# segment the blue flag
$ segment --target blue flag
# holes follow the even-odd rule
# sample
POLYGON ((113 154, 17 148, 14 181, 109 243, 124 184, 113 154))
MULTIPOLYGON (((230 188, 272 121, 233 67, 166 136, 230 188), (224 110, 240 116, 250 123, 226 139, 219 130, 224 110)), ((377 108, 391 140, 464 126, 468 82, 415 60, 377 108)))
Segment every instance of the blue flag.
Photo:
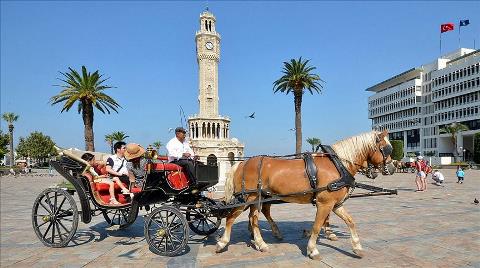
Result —
POLYGON ((470 24, 469 20, 468 19, 466 20, 460 20, 460 26, 466 26, 470 24))

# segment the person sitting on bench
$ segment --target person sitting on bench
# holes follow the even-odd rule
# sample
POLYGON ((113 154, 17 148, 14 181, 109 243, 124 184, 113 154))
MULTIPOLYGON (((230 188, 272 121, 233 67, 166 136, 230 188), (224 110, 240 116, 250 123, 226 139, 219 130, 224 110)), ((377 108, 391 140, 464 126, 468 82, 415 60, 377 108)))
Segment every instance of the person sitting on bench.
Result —
MULTIPOLYGON (((135 183, 135 179, 131 180, 128 175, 127 165, 127 161, 125 158, 126 147, 126 143, 122 141, 118 141, 114 145, 115 154, 111 155, 107 160, 106 167, 107 172, 109 173, 111 177, 117 177, 123 183, 129 186, 135 183)), ((130 194, 129 190, 125 192, 121 192, 125 194, 130 194)))
MULTIPOLYGON (((110 179, 108 175, 99 175, 93 178, 93 182, 97 183, 101 183, 108 184, 109 186, 110 201, 109 204, 117 205, 120 204, 115 198, 114 187, 115 182, 121 188, 123 193, 129 193, 128 189, 124 186, 118 178, 119 177, 114 177, 110 179)), ((90 153, 85 153, 80 157, 84 160, 86 161, 91 165, 89 166, 95 167, 95 164, 94 155, 90 153)))
POLYGON ((190 182, 190 186, 195 189, 191 192, 196 191, 197 183, 194 173, 194 153, 185 137, 186 135, 186 130, 180 126, 175 129, 175 137, 173 138, 167 143, 166 148, 168 152, 168 161, 172 163, 176 164, 182 167, 189 178, 190 182))

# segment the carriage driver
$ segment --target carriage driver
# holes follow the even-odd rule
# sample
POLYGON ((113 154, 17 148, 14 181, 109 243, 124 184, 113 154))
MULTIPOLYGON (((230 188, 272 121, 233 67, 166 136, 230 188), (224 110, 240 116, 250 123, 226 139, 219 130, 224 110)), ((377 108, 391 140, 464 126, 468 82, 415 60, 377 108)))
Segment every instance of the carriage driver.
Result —
MULTIPOLYGON (((190 180, 190 186, 193 186, 195 189, 197 185, 196 179, 194 173, 194 153, 189 144, 185 138, 186 134, 186 130, 180 126, 175 129, 175 137, 173 138, 167 143, 166 148, 168 152, 168 161, 176 164, 183 167, 187 174, 190 180)), ((193 193, 196 189, 191 192, 193 193)))

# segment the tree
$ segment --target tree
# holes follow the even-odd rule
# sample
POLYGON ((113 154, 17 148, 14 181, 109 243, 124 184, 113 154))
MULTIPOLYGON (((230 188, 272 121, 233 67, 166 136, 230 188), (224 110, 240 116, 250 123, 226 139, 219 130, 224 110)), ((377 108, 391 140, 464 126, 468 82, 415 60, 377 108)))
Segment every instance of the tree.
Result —
POLYGON ((15 114, 10 112, 7 112, 2 115, 2 116, 4 120, 8 123, 9 134, 10 154, 10 167, 13 167, 15 161, 14 157, 13 144, 13 133, 14 127, 13 122, 14 122, 18 120, 19 116, 15 114))
POLYGON ((19 143, 17 147, 17 152, 20 156, 25 157, 30 157, 38 161, 53 156, 57 155, 57 151, 55 148, 55 144, 48 135, 47 136, 40 132, 35 131, 30 134, 27 138, 20 137, 19 143))
POLYGON ((318 75, 311 72, 316 69, 316 67, 308 66, 309 60, 302 61, 301 56, 298 60, 292 59, 288 62, 284 62, 283 72, 283 76, 281 77, 273 83, 274 94, 279 91, 288 94, 291 92, 294 96, 296 143, 296 154, 301 153, 302 143, 301 109, 302 99, 305 89, 307 89, 313 96, 313 91, 320 93, 323 86, 319 83, 324 81, 318 75))
POLYGON ((111 154, 115 153, 113 151, 113 142, 114 140, 112 134, 108 134, 106 135, 105 136, 105 140, 110 147, 111 151, 111 154))
POLYGON ((157 153, 158 153, 160 149, 163 145, 161 141, 156 141, 152 143, 153 147, 155 147, 157 151, 157 153))
POLYGON ((404 144, 403 140, 391 140, 390 142, 393 148, 391 158, 395 160, 400 160, 402 159, 404 154, 404 149, 403 151, 404 144))
POLYGON ((3 132, 4 131, 0 130, 0 159, 4 157, 7 154, 8 150, 7 145, 9 145, 10 144, 9 139, 9 135, 7 134, 3 134, 3 132))
POLYGON ((52 105, 59 103, 64 102, 61 112, 70 110, 70 108, 78 101, 77 109, 78 113, 82 113, 82 117, 84 125, 85 146, 87 151, 94 151, 94 134, 93 130, 94 116, 94 111, 93 107, 97 108, 100 112, 110 114, 110 109, 118 113, 117 109, 122 107, 112 98, 104 93, 104 90, 109 89, 114 87, 102 84, 108 79, 103 79, 98 70, 93 73, 88 72, 85 66, 82 66, 82 76, 75 70, 69 67, 69 72, 67 73, 59 72, 64 76, 57 79, 65 83, 62 85, 56 85, 64 88, 58 95, 51 97, 50 101, 52 105))
POLYGON ((123 131, 117 131, 115 132, 114 132, 110 134, 112 139, 114 140, 112 141, 126 141, 124 140, 130 136, 126 135, 123 131))
POLYGON ((474 150, 473 161, 478 164, 480 164, 480 133, 476 133, 474 136, 474 150))
POLYGON ((451 141, 454 149, 455 162, 457 162, 458 157, 459 155, 457 145, 457 134, 460 132, 468 130, 469 128, 465 125, 461 123, 455 123, 457 122, 447 125, 446 125, 442 128, 439 129, 440 133, 446 133, 450 134, 451 141))
POLYGON ((315 149, 320 143, 321 145, 321 140, 318 138, 312 137, 314 138, 308 138, 306 139, 307 143, 308 143, 312 146, 312 150, 310 151, 314 152, 316 151, 315 149))

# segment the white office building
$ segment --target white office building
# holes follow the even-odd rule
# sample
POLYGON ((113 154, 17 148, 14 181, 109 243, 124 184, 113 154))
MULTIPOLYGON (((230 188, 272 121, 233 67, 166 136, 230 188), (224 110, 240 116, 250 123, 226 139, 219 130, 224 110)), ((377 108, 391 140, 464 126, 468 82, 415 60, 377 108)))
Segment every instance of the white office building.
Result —
POLYGON ((444 55, 430 63, 413 68, 370 87, 366 90, 374 93, 368 100, 369 117, 372 121, 372 129, 389 129, 390 139, 404 140, 404 154, 416 154, 429 155, 438 157, 458 155, 466 160, 471 160, 473 156, 473 134, 480 132, 480 50, 461 48, 451 53, 444 55), (457 149, 452 143, 450 135, 439 131, 443 126, 457 122, 465 125, 470 129, 457 134, 457 149))

